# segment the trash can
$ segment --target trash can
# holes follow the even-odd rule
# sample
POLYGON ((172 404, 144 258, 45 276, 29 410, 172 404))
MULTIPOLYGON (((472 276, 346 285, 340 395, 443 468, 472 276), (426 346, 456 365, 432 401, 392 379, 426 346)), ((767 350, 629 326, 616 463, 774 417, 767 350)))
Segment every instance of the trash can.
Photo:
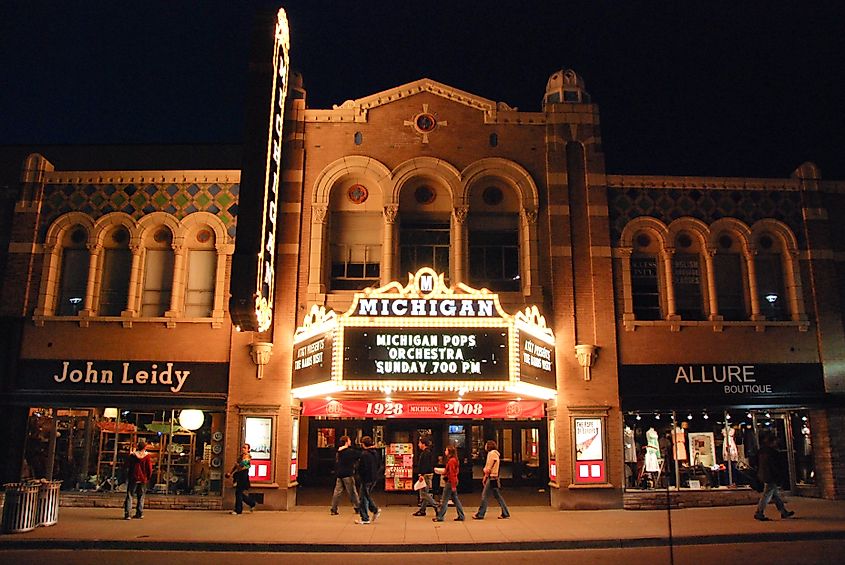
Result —
POLYGON ((37 518, 37 526, 51 526, 57 523, 58 519, 61 481, 43 481, 36 483, 38 487, 37 518))
POLYGON ((6 533, 20 533, 34 530, 37 526, 37 513, 39 488, 38 484, 6 483, 4 487, 5 491, 2 520, 2 530, 6 533))

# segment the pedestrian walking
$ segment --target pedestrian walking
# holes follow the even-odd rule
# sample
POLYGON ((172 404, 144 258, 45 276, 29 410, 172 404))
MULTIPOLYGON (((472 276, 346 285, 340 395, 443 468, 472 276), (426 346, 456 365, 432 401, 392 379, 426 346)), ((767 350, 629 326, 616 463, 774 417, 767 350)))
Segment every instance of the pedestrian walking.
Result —
POLYGON ((506 519, 510 517, 509 510, 501 494, 501 487, 499 474, 500 464, 500 454, 497 449, 497 443, 492 440, 487 440, 485 447, 487 451, 487 456, 483 472, 483 476, 482 480, 483 486, 481 501, 478 511, 473 515, 473 519, 479 520, 484 519, 487 510, 489 497, 491 492, 501 508, 501 513, 498 519, 506 519))
POLYGON ((235 489, 235 509, 230 513, 234 515, 241 515, 243 512, 243 504, 246 503, 249 507, 252 513, 256 506, 256 502, 249 492, 250 486, 249 472, 251 465, 250 445, 245 443, 242 446, 238 461, 234 464, 232 470, 225 474, 226 478, 232 477, 235 489))
POLYGON ((417 462, 416 475, 424 480, 425 484, 424 488, 418 491, 421 500, 419 509, 412 514, 415 516, 426 516, 426 510, 429 506, 435 509, 435 514, 437 511, 437 506, 431 493, 434 471, 434 455, 431 446, 431 439, 428 437, 421 437, 418 441, 418 447, 420 451, 417 462))
POLYGON ((345 435, 340 437, 340 444, 336 453, 335 470, 336 482, 332 498, 331 505, 330 514, 334 516, 339 514, 338 509, 338 504, 345 489, 349 497, 353 507, 357 512, 359 504, 359 498, 355 483, 355 467, 359 460, 360 454, 357 450, 352 447, 351 437, 345 435))
POLYGON ((465 514, 457 493, 459 466, 456 447, 450 445, 446 447, 445 452, 447 460, 444 475, 444 483, 440 507, 433 521, 438 522, 443 522, 448 506, 450 499, 454 502, 458 515, 455 521, 463 521, 465 518, 465 514))
POLYGON ((136 449, 130 453, 126 461, 127 479, 127 487, 126 496, 124 502, 124 520, 131 520, 130 515, 132 508, 132 496, 136 496, 137 504, 134 517, 137 519, 143 519, 143 514, 144 502, 147 485, 152 475, 153 469, 152 457, 146 450, 147 444, 145 440, 139 440, 136 445, 136 449))
POLYGON ((776 440, 773 434, 766 434, 762 439, 762 445, 757 453, 758 465, 758 478, 763 484, 763 490, 754 518, 760 521, 771 521, 765 514, 765 510, 770 501, 774 502, 783 519, 788 518, 794 515, 794 511, 788 510, 779 494, 778 475, 778 469, 776 465, 777 452, 774 447, 776 440))
POLYGON ((374 449, 374 442, 370 436, 364 436, 361 441, 363 449, 358 466, 358 473, 361 483, 359 502, 358 509, 361 518, 354 523, 365 525, 375 521, 381 516, 381 511, 375 503, 372 497, 372 492, 379 478, 379 458, 374 449), (368 511, 373 513, 371 522, 368 511))

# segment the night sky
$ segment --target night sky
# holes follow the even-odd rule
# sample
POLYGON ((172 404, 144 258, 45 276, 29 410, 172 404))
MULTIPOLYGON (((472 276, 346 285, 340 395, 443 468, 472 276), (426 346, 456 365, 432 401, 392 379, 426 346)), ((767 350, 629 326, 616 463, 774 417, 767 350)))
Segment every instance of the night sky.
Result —
MULTIPOLYGON (((292 65, 303 73, 310 108, 325 108, 425 77, 528 111, 538 111, 548 76, 559 68, 574 68, 601 109, 603 141, 609 173, 786 177, 805 159, 819 164, 823 178, 845 180, 845 7, 842 2, 697 2, 637 1, 451 2, 290 0, 280 3, 287 9, 292 31, 292 65)), ((252 10, 281 4, 257 0, 204 1, 78 2, 1 0, 0 5, 0 144, 37 144, 238 143, 243 139, 244 88, 252 10)))

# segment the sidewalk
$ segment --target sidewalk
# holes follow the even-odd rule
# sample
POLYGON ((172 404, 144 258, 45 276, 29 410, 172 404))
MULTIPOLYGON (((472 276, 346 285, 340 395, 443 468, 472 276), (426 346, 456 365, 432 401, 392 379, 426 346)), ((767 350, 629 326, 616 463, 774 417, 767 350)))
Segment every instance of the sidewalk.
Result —
POLYGON ((773 505, 769 506, 770 523, 753 520, 754 507, 749 506, 649 511, 556 511, 541 507, 515 507, 509 520, 498 520, 498 506, 492 507, 483 522, 470 519, 475 508, 466 508, 467 521, 454 522, 455 510, 451 506, 444 523, 433 523, 431 510, 426 518, 410 516, 414 508, 403 506, 387 506, 376 523, 365 526, 354 524, 355 515, 348 505, 341 508, 340 516, 330 516, 327 508, 301 507, 289 512, 260 512, 238 516, 216 511, 148 510, 143 520, 123 521, 121 509, 87 508, 61 508, 58 525, 20 534, 0 534, 0 551, 8 549, 111 549, 175 551, 304 552, 354 551, 409 552, 489 550, 605 548, 664 546, 669 544, 669 517, 672 530, 671 543, 675 545, 813 540, 842 540, 845 547, 845 501, 792 498, 787 504, 796 511, 796 517, 781 521, 773 505))

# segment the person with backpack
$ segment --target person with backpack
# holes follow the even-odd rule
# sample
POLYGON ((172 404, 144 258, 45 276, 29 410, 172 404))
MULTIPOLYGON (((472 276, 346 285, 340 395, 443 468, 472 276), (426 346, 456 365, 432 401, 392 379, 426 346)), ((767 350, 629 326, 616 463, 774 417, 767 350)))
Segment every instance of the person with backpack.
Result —
POLYGON ((473 519, 480 520, 484 519, 487 509, 489 496, 491 492, 500 506, 501 512, 499 519, 506 519, 510 517, 509 510, 500 492, 501 487, 499 475, 500 461, 500 455, 497 449, 497 442, 490 440, 486 442, 487 457, 483 472, 483 476, 482 480, 483 486, 481 501, 478 511, 473 515, 473 519))
POLYGON ((445 482, 441 499, 441 504, 436 516, 432 520, 436 522, 443 522, 450 499, 454 502, 458 515, 455 521, 461 521, 465 520, 464 510, 460 501, 457 493, 459 466, 456 447, 450 445, 446 447, 445 452, 447 459, 446 467, 443 475, 445 482))
POLYGON ((360 520, 355 521, 356 524, 366 525, 376 521, 381 514, 381 510, 377 506, 372 498, 372 492, 379 478, 379 458, 374 449, 374 440, 369 436, 364 436, 361 440, 363 449, 358 466, 358 473, 361 483, 360 497, 358 509, 360 516, 360 520), (373 513, 371 522, 368 511, 373 513))
POLYGON ((330 514, 334 516, 338 515, 338 504, 345 489, 348 494, 353 507, 357 512, 359 504, 359 498, 355 483, 355 470, 359 460, 360 455, 358 451, 352 447, 352 442, 350 436, 344 435, 340 437, 340 445, 336 453, 335 470, 336 481, 331 504, 330 514))
POLYGON ((147 443, 144 439, 137 441, 136 450, 130 453, 126 461, 127 477, 127 487, 126 496, 124 502, 124 519, 129 521, 132 507, 132 497, 134 493, 137 500, 137 505, 134 517, 137 519, 143 519, 144 500, 148 482, 152 476, 153 468, 152 456, 146 451, 147 443))

